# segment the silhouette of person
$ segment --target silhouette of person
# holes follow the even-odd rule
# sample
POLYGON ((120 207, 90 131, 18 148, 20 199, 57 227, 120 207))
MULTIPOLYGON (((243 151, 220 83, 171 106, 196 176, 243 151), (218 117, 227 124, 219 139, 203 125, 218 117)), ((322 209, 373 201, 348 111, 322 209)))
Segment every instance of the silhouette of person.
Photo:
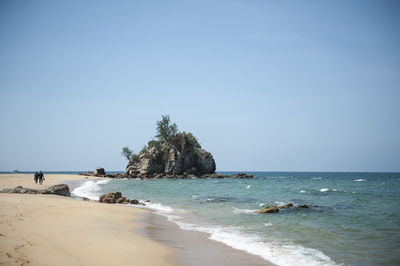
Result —
POLYGON ((42 171, 40 171, 39 174, 39 180, 40 186, 42 184, 44 180, 45 180, 44 175, 42 171))
POLYGON ((36 171, 34 175, 34 179, 36 185, 37 184, 39 177, 39 173, 36 171))

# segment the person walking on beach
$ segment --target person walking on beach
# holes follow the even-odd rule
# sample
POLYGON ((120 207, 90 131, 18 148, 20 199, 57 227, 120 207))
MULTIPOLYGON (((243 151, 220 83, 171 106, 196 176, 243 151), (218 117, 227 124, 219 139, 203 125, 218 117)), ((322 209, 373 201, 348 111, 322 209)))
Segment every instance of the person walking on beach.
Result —
POLYGON ((39 177, 39 183, 41 186, 44 180, 45 180, 44 175, 42 171, 40 171, 38 175, 39 177))
POLYGON ((39 173, 36 171, 34 175, 34 179, 36 185, 37 184, 39 177, 39 173))

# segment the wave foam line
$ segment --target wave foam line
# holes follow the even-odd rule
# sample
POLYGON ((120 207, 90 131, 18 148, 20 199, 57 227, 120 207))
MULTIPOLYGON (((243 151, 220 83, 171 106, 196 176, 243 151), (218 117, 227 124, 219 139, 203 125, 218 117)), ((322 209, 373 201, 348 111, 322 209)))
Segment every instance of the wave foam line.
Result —
MULTIPOLYGON (((167 217, 169 221, 173 222, 178 225, 181 229, 201 232, 209 234, 209 239, 220 242, 235 249, 241 250, 253 255, 255 255, 275 264, 284 266, 293 265, 306 265, 325 266, 336 265, 330 258, 318 250, 304 247, 292 244, 283 244, 275 242, 263 242, 259 236, 246 235, 242 233, 234 227, 227 228, 217 227, 201 226, 189 223, 183 221, 183 217, 182 217, 176 213, 180 211, 168 206, 163 205, 160 203, 147 203, 143 207, 155 210, 159 214, 167 217)), ((237 211, 246 213, 253 210, 236 209, 237 211)), ((271 226, 272 224, 268 223, 264 226, 271 226)))
POLYGON ((77 196, 80 197, 85 197, 92 200, 98 200, 100 196, 101 193, 99 193, 101 190, 101 185, 107 184, 111 180, 102 180, 94 181, 90 180, 85 182, 80 186, 79 186, 72 191, 72 194, 77 196))

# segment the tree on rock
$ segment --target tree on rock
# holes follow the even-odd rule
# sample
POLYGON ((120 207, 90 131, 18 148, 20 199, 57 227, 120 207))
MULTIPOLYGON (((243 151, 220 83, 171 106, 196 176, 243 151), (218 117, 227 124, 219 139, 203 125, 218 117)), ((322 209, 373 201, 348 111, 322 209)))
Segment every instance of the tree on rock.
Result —
POLYGON ((159 121, 157 121, 157 129, 156 127, 157 133, 156 138, 157 138, 161 141, 168 141, 170 138, 178 133, 178 128, 176 124, 174 123, 170 125, 171 122, 170 119, 169 115, 162 115, 162 119, 159 121))
POLYGON ((122 150, 121 155, 123 156, 130 162, 134 154, 128 147, 123 147, 122 150))

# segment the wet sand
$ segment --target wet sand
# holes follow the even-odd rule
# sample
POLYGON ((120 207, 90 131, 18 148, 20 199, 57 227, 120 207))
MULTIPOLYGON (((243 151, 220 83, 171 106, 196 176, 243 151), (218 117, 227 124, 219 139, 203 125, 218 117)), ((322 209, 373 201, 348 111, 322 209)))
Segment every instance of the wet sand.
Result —
POLYGON ((180 229, 175 223, 168 221, 166 217, 152 213, 142 213, 138 222, 142 225, 136 231, 140 234, 152 240, 154 240, 168 247, 179 250, 173 254, 179 264, 190 266, 201 266, 205 265, 212 266, 222 265, 237 266, 248 266, 265 265, 272 266, 273 264, 257 256, 246 253, 246 252, 234 249, 219 242, 209 239, 206 233, 180 229))

